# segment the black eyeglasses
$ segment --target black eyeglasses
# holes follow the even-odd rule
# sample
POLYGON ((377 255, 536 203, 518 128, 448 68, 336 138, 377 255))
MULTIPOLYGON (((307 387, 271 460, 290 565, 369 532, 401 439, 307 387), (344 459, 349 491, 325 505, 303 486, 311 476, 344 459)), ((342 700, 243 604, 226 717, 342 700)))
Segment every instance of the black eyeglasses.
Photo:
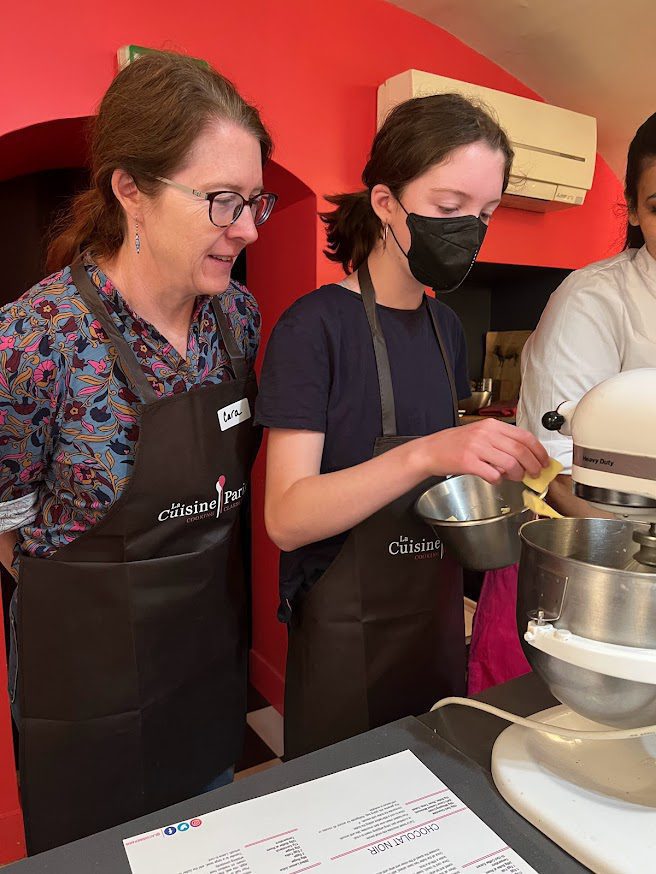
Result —
POLYGON ((216 227, 225 228, 236 222, 246 206, 250 208, 255 226, 261 226, 268 219, 278 198, 276 194, 268 192, 262 192, 247 200, 239 192, 229 191, 204 192, 184 185, 164 177, 156 176, 157 180, 184 192, 209 202, 209 219, 216 227))

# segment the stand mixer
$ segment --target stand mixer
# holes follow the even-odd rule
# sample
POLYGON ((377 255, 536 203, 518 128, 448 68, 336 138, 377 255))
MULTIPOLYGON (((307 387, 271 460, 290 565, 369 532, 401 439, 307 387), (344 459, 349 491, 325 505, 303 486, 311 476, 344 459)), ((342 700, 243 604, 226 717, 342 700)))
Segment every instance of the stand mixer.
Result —
MULTIPOLYGON (((577 403, 566 403, 543 417, 543 426, 573 437, 573 493, 619 518, 615 519, 552 519, 529 522, 520 531, 522 546, 518 583, 517 622, 526 657, 562 705, 533 718, 584 732, 656 726, 656 421, 656 406, 648 401, 656 388, 656 368, 624 372, 596 386, 577 403)), ((656 870, 656 733, 612 740, 562 738, 513 725, 501 734, 493 751, 493 776, 500 793, 516 810, 597 874, 634 874, 656 870)))
MULTIPOLYGON (((572 436, 574 447, 572 477, 575 494, 617 517, 606 519, 539 519, 522 525, 517 604, 518 631, 527 660, 562 704, 524 720, 504 714, 513 724, 498 737, 492 755, 492 774, 498 791, 520 814, 596 874, 639 874, 656 871, 656 438, 656 368, 624 372, 596 386, 577 403, 565 403, 542 418, 544 427, 572 436)), ((493 711, 486 704, 457 700, 493 711)))

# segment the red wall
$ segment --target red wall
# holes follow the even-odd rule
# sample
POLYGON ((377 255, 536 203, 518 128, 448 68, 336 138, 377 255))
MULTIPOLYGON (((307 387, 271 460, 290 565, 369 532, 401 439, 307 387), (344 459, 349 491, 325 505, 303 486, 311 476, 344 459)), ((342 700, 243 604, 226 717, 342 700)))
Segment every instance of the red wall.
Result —
MULTIPOLYGON (((156 0, 114 0, 110 3, 24 1, 5 5, 0 40, 0 177, 65 163, 69 148, 73 164, 81 145, 75 122, 59 122, 41 137, 32 129, 22 136, 13 132, 52 120, 77 119, 92 114, 115 71, 117 47, 129 43, 178 49, 208 60, 234 80, 244 94, 260 106, 276 140, 276 163, 270 174, 285 197, 249 258, 250 284, 260 301, 265 319, 265 337, 282 309, 293 299, 339 273, 322 255, 322 229, 315 217, 316 196, 356 188, 375 127, 377 85, 411 66, 531 97, 537 96, 504 71, 445 32, 380 0, 254 0, 244 3, 156 0)), ((483 252, 484 260, 572 268, 606 256, 616 249, 622 233, 614 209, 621 198, 621 186, 601 159, 585 206, 545 216, 501 208, 495 217, 483 252)), ((275 624, 276 555, 263 532, 261 511, 263 466, 261 457, 256 470, 255 597, 253 673, 259 686, 277 705, 281 701, 285 632, 275 624)))
MULTIPOLYGON (((306 195, 279 211, 274 212, 257 244, 258 257, 248 259, 248 285, 258 290, 258 298, 263 320, 262 339, 265 344, 280 313, 302 293, 316 286, 316 198, 308 189, 306 195)), ((266 535, 263 518, 266 443, 259 454, 253 474, 253 512, 255 523, 253 530, 253 646, 251 654, 251 679, 262 695, 282 712, 284 683, 284 662, 286 650, 286 628, 275 619, 278 605, 277 579, 278 573, 278 552, 266 535)), ((267 174, 266 185, 274 189, 271 178, 267 174)))
MULTIPOLYGON (((244 94, 260 105, 277 141, 276 160, 319 195, 356 186, 374 129, 377 84, 410 66, 530 96, 537 96, 506 72, 443 31, 380 0, 251 0, 247 3, 171 2, 167 0, 120 0, 96 5, 74 0, 56 4, 40 0, 5 4, 0 42, 0 135, 47 120, 91 115, 114 72, 116 48, 125 43, 177 48, 207 59, 236 81, 244 94)), ((544 217, 505 209, 495 219, 485 250, 486 260, 557 266, 575 267, 607 254, 619 237, 610 207, 620 199, 620 188, 603 161, 599 162, 594 188, 583 207, 544 217)), ((319 280, 327 275, 326 262, 319 256, 319 280)), ((59 136, 52 148, 60 150, 59 136)))

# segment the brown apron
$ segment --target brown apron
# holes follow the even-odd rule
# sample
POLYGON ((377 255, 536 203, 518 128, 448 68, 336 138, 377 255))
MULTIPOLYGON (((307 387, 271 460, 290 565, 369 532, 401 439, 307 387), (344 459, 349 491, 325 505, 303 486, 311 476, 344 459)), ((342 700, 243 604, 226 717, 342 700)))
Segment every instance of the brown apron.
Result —
POLYGON ((99 523, 46 560, 21 556, 18 592, 18 619, 21 788, 29 853, 35 853, 102 830, 198 794, 240 756, 246 714, 247 618, 239 517, 259 436, 244 408, 253 409, 257 386, 216 299, 213 310, 236 378, 158 400, 130 348, 111 319, 79 260, 72 270, 77 290, 108 336, 110 349, 142 402, 138 405, 139 441, 128 487, 99 523))
MULTIPOLYGON (((462 570, 429 528, 414 512, 414 504, 423 491, 440 479, 434 478, 417 486, 352 529, 336 559, 313 587, 295 597, 290 620, 285 697, 285 757, 296 757, 397 719, 426 712, 435 701, 444 696, 465 694, 465 647, 462 570)), ((366 262, 358 271, 361 294, 373 340, 381 399, 383 436, 375 441, 374 457, 415 438, 397 436, 395 406, 386 342, 377 320, 375 294, 366 262)), ((449 379, 454 410, 454 424, 458 423, 455 381, 436 318, 425 297, 424 304, 430 316, 449 379)))

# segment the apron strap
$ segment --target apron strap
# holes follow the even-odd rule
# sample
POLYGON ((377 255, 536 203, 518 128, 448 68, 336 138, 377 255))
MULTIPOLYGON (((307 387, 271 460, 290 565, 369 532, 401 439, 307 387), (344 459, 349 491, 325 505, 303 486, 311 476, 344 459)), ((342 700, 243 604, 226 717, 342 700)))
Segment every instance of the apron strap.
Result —
MULTIPOLYGON (((78 291, 90 310, 100 323, 113 346, 115 347, 123 369, 136 393, 145 404, 159 400, 129 345, 117 327, 101 301, 98 291, 91 281, 79 255, 72 263, 71 272, 73 281, 78 291)), ((235 339, 226 317, 216 297, 212 297, 212 305, 216 321, 236 379, 246 378, 248 374, 248 366, 243 353, 235 339)))
POLYGON ((249 368, 242 350, 238 345, 227 319, 216 296, 212 296, 212 306, 222 339, 228 353, 234 374, 237 380, 246 378, 248 376, 249 368))
MULTIPOLYGON (((397 436, 397 427, 392 380, 386 341, 377 317, 375 292, 368 267, 367 260, 357 270, 361 294, 373 340, 381 401, 383 437, 397 436)), ((454 375, 437 319, 425 293, 422 304, 427 309, 444 363, 449 384, 453 410, 454 425, 459 426, 458 403, 457 392, 454 375)))
POLYGON ((454 426, 458 426, 460 422, 458 411, 458 399, 454 373, 446 348, 439 324, 433 309, 430 305, 428 297, 424 293, 424 304, 428 310, 445 366, 450 388, 451 397, 453 408, 454 426))
POLYGON ((366 259, 357 271, 361 294, 372 337, 376 362, 382 413, 382 423, 383 437, 397 436, 397 425, 392 380, 387 347, 385 339, 377 317, 375 292, 366 259))
POLYGON ((82 262, 81 254, 77 256, 71 267, 71 273, 73 282, 80 295, 102 327, 110 342, 114 347, 120 360, 121 365, 135 392, 140 398, 143 403, 151 403, 158 400, 156 393, 148 381, 145 374, 131 348, 110 316, 99 296, 97 288, 92 283, 82 262))

